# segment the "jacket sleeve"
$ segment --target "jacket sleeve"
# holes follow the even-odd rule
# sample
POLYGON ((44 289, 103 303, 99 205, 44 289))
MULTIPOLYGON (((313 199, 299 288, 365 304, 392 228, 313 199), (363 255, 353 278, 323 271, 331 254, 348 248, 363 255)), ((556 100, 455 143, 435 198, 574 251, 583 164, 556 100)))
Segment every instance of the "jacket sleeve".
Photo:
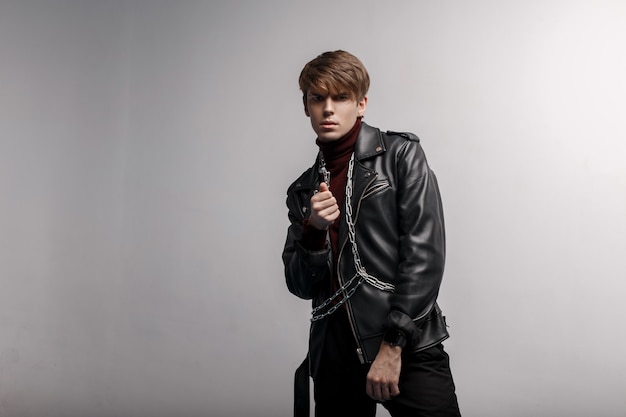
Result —
POLYGON ((387 318, 387 329, 402 331, 410 345, 416 345, 419 341, 421 323, 426 319, 435 307, 443 275, 445 260, 445 236, 442 206, 436 177, 429 167, 422 149, 417 140, 407 140, 399 152, 397 161, 398 179, 398 196, 399 259, 395 284, 395 290, 390 301, 391 310, 387 318))
POLYGON ((330 250, 326 244, 323 249, 317 250, 311 250, 304 247, 302 243, 303 227, 303 217, 298 210, 299 205, 294 203, 295 196, 288 196, 287 203, 289 210, 289 216, 290 225, 287 232, 287 237, 282 256, 285 272, 286 283, 290 292, 299 297, 305 299, 311 299, 318 295, 319 290, 322 283, 327 281, 329 272, 328 262, 330 250))

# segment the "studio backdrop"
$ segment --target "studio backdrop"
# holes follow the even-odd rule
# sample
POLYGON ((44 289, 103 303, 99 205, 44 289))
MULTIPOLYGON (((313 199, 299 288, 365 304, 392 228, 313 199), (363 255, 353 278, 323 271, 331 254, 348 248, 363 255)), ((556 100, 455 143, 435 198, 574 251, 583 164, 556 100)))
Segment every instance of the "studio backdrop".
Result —
POLYGON ((365 121, 379 128, 417 133, 440 183, 447 227, 447 263, 440 299, 452 336, 445 344, 451 356, 461 410, 466 417, 616 417, 626 415, 626 274, 626 3, 617 0, 561 1, 295 1, 1 0, 0 5, 0 417, 289 416, 292 410, 292 374, 306 353, 311 304, 287 292, 280 258, 288 224, 284 197, 288 184, 315 161, 315 138, 303 110, 297 79, 303 64, 325 50, 344 49, 356 54, 369 69, 372 81, 365 121))

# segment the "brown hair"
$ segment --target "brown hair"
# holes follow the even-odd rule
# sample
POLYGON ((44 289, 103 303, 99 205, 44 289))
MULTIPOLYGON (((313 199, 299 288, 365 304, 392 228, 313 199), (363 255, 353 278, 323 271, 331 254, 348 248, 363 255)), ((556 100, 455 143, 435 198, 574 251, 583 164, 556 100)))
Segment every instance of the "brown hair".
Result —
POLYGON ((306 64, 301 73, 299 79, 299 86, 303 93, 305 100, 308 90, 312 88, 319 89, 331 92, 349 92, 357 102, 365 97, 369 88, 370 81, 368 72, 362 62, 355 56, 342 50, 324 52, 306 64))

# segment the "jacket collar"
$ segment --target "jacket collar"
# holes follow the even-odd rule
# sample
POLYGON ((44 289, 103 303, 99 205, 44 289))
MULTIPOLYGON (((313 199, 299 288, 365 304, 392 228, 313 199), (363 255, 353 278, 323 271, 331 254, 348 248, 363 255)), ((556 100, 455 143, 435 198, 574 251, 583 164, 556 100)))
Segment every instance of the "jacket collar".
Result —
MULTIPOLYGON (((380 130, 362 122, 361 128, 355 146, 355 158, 359 161, 381 154, 387 150, 380 130)), ((318 183, 319 175, 317 170, 319 162, 319 151, 316 160, 312 167, 301 175, 301 177, 292 184, 288 191, 313 187, 318 183)))
POLYGON ((386 148, 382 138, 382 135, 379 129, 370 126, 363 122, 355 146, 355 158, 358 160, 362 160, 382 153, 386 151, 386 148))

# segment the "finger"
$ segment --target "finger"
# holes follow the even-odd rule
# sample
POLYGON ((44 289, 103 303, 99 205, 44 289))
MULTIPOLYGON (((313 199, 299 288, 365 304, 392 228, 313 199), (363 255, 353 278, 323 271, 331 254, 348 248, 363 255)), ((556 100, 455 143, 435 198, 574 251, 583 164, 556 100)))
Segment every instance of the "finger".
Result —
POLYGON ((332 198, 317 200, 312 200, 311 209, 314 211, 320 212, 327 209, 334 207, 338 210, 338 206, 335 197, 330 197, 332 198))
POLYGON ((388 400, 391 398, 390 391, 388 385, 383 385, 381 388, 381 399, 384 400, 388 400))
POLYGON ((376 399, 380 401, 384 401, 384 400, 388 399, 388 398, 385 386, 383 385, 378 385, 376 392, 377 392, 377 397, 376 399))
POLYGON ((379 401, 384 399, 383 398, 383 385, 381 382, 377 381, 372 381, 370 384, 370 388, 371 396, 369 392, 368 395, 375 400, 379 401))
POLYGON ((319 190, 320 192, 329 191, 329 187, 328 186, 325 182, 321 182, 320 185, 319 190))
POLYGON ((337 204, 320 204, 316 209, 316 210, 320 215, 323 213, 327 215, 329 215, 339 211, 339 208, 337 204))
POLYGON ((391 398, 392 397, 394 397, 400 394, 400 392, 398 384, 395 383, 391 385, 389 390, 391 398))
POLYGON ((321 218, 334 220, 334 219, 338 218, 340 214, 338 209, 336 205, 322 209, 313 209, 311 213, 311 215, 321 218))
POLYGON ((320 202, 329 200, 333 200, 333 202, 337 202, 333 195, 330 191, 320 191, 312 196, 311 198, 311 202, 320 202))
POLYGON ((324 211, 319 213, 318 212, 318 217, 322 219, 323 221, 327 223, 327 225, 334 223, 334 221, 339 217, 339 213, 338 211, 334 211, 326 212, 328 211, 324 211))
POLYGON ((380 386, 378 383, 368 382, 366 386, 366 392, 369 397, 377 401, 381 401, 381 395, 380 386))

